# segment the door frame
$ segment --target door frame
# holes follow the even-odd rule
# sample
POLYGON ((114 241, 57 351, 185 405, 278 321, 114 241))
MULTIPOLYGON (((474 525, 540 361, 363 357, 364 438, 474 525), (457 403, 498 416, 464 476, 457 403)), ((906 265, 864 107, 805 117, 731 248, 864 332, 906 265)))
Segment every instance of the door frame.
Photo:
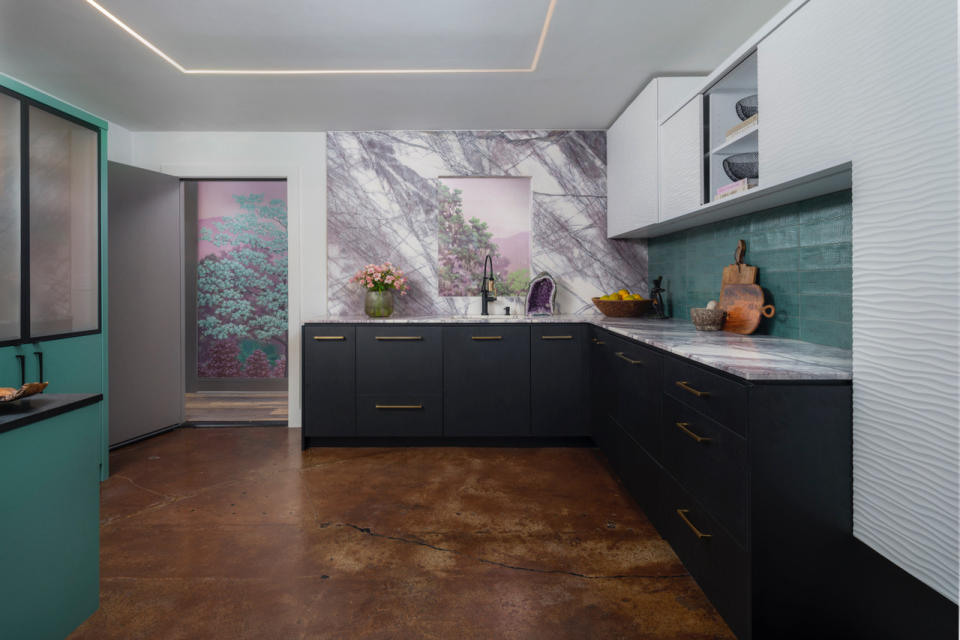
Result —
MULTIPOLYGON (((185 180, 219 179, 242 180, 254 176, 261 180, 282 179, 287 182, 288 237, 288 348, 287 377, 289 428, 299 427, 301 361, 300 346, 301 305, 302 295, 301 240, 301 183, 299 167, 294 165, 274 165, 228 164, 218 163, 214 164, 161 164, 161 171, 185 180)), ((182 272, 184 293, 188 290, 186 280, 186 268, 182 272)), ((186 337, 186 325, 182 328, 186 337)))
MULTIPOLYGON (((184 226, 182 235, 184 263, 183 267, 184 279, 183 321, 184 335, 184 375, 186 393, 228 391, 270 392, 287 391, 289 376, 282 378, 200 378, 198 374, 198 338, 196 297, 198 260, 196 247, 199 237, 197 225, 199 213, 195 200, 196 194, 190 187, 200 182, 283 182, 287 188, 286 179, 249 177, 241 178, 181 178, 181 207, 184 226)), ((288 245, 289 241, 289 210, 288 206, 288 245)), ((289 274, 289 254, 287 258, 289 274)))

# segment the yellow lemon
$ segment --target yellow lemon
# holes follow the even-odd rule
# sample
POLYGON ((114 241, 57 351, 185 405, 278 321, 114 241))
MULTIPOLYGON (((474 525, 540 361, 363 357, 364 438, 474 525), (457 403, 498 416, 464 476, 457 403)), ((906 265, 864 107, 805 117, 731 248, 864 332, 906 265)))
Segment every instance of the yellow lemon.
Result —
POLYGON ((622 298, 631 294, 626 289, 622 289, 617 292, 620 297, 622 298))

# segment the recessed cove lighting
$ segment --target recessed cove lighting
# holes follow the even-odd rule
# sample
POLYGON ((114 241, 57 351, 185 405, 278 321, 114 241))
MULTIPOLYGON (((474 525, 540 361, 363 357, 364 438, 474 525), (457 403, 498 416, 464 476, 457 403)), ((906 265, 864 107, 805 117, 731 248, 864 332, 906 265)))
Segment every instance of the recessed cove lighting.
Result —
POLYGON ((557 0, 550 0, 540 33, 536 49, 530 66, 526 68, 420 68, 380 69, 372 68, 350 69, 313 69, 309 68, 275 69, 244 69, 186 68, 149 41, 120 19, 94 0, 86 0, 87 3, 143 45, 182 73, 197 75, 376 75, 448 74, 467 73, 527 73, 536 71, 557 0))

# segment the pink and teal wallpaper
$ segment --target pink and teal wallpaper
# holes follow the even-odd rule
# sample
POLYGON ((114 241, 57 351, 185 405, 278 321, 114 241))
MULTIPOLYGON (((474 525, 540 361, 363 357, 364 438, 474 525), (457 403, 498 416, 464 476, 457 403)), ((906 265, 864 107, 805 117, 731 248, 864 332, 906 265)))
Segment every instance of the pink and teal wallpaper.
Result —
POLYGON ((282 181, 200 181, 198 185, 198 244, 197 288, 198 378, 285 378, 287 358, 287 224, 286 183, 282 181))

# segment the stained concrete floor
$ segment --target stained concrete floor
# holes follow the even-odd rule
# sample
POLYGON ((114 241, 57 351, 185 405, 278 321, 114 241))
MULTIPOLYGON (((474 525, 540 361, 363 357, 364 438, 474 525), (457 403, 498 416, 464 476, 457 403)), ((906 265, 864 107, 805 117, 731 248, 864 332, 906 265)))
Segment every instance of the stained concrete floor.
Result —
POLYGON ((360 638, 614 638, 698 639, 734 637, 693 580, 609 471, 601 453, 585 448, 315 448, 301 453, 299 430, 276 428, 180 429, 111 453, 111 477, 101 487, 101 608, 70 637, 75 639, 360 638))

